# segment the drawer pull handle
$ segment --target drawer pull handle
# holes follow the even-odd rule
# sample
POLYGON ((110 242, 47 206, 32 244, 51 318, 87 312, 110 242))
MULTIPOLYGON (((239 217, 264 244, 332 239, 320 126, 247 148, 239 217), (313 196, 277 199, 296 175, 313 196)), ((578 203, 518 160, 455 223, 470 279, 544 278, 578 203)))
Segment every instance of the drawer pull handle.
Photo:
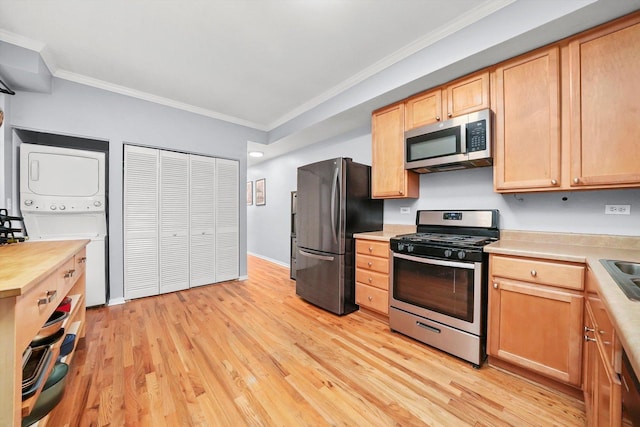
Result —
POLYGON ((591 338, 586 335, 585 334, 584 339, 587 342, 595 342, 596 340, 595 338, 591 338))
POLYGON ((75 269, 71 269, 64 273, 64 278, 68 278, 73 277, 74 273, 75 273, 75 269))
POLYGON ((80 258, 78 262, 81 264, 86 263, 86 257, 81 257, 83 258, 80 258))
POLYGON ((498 289, 499 286, 498 283, 493 283, 493 287, 494 289, 498 289))
POLYGON ((530 274, 531 274, 532 277, 536 277, 537 275, 537 271, 535 270, 531 270, 530 274))
POLYGON ((589 326, 584 326, 584 332, 586 333, 593 332, 596 330, 588 327, 589 326))
POLYGON ((373 298, 372 296, 368 296, 368 300, 371 302, 373 298))
POLYGON ((373 281, 371 277, 369 277, 368 280, 369 283, 373 283, 371 282, 373 281))
POLYGON ((367 263, 370 268, 372 266, 372 262, 369 262, 367 263))
POLYGON ((44 298, 39 298, 37 302, 38 306, 48 304, 52 301, 54 300, 57 295, 57 290, 50 290, 46 292, 46 297, 44 298))
POLYGON ((373 251, 373 247, 369 247, 368 249, 370 253, 371 252, 373 251))

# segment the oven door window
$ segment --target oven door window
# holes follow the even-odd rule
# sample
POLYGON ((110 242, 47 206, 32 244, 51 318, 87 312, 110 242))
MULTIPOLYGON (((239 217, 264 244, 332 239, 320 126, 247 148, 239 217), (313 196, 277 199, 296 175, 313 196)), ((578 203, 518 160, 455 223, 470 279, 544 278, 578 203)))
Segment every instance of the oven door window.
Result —
POLYGON ((393 298, 400 301, 414 305, 468 322, 472 322, 474 314, 474 269, 470 269, 424 263, 394 257, 393 278, 393 298))

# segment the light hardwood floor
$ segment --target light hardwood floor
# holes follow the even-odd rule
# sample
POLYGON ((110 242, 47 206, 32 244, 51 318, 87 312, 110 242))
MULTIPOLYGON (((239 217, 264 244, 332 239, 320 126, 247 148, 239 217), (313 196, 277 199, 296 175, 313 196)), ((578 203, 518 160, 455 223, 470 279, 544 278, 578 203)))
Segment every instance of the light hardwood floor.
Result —
POLYGON ((132 301, 124 305, 87 310, 87 338, 80 343, 69 374, 65 398, 51 415, 48 426, 313 426, 336 425, 363 426, 553 426, 581 426, 585 424, 584 406, 581 401, 549 390, 485 365, 477 371, 469 364, 396 333, 391 333, 386 323, 360 312, 338 317, 308 304, 295 295, 295 286, 286 268, 249 256, 249 279, 242 282, 230 282, 132 301))

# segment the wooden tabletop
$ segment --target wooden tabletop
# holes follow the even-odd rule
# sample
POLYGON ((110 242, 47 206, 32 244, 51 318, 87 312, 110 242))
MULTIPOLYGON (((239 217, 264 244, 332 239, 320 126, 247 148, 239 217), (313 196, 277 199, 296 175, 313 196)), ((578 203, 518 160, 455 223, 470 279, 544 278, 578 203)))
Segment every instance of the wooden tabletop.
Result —
POLYGON ((23 295, 58 268, 67 260, 91 241, 83 238, 83 240, 47 241, 24 242, 0 246, 0 298, 4 298, 23 295))

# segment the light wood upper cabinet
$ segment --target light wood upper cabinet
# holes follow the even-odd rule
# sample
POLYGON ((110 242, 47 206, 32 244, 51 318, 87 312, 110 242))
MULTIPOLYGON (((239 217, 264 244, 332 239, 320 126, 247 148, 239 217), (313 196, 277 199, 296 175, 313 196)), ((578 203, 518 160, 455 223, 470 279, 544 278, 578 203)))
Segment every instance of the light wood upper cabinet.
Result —
POLYGON ((501 65, 495 70, 495 141, 494 166, 494 183, 496 191, 531 189, 552 189, 560 186, 561 180, 560 78, 559 48, 555 46, 522 56, 501 65))
POLYGON ((485 109, 490 107, 490 85, 489 72, 485 71, 455 81, 449 84, 445 88, 446 98, 447 102, 446 107, 446 117, 447 119, 461 115, 485 109))
POLYGON ((373 112, 372 117, 372 198, 417 198, 419 194, 419 175, 414 172, 405 170, 404 165, 404 103, 398 103, 373 112))
POLYGON ((442 120, 442 89, 437 89, 415 95, 407 100, 405 104, 405 129, 410 130, 418 127, 437 122, 442 120))
POLYGON ((405 101, 405 131, 454 117, 490 107, 490 80, 488 71, 484 71, 457 80, 439 88, 431 90, 415 95, 405 101))
POLYGON ((571 156, 570 169, 570 183, 571 187, 628 186, 640 185, 640 144, 638 140, 640 133, 640 81, 639 77, 640 60, 640 13, 631 18, 622 20, 586 33, 571 41, 568 48, 569 95, 571 112, 569 116, 571 156))

